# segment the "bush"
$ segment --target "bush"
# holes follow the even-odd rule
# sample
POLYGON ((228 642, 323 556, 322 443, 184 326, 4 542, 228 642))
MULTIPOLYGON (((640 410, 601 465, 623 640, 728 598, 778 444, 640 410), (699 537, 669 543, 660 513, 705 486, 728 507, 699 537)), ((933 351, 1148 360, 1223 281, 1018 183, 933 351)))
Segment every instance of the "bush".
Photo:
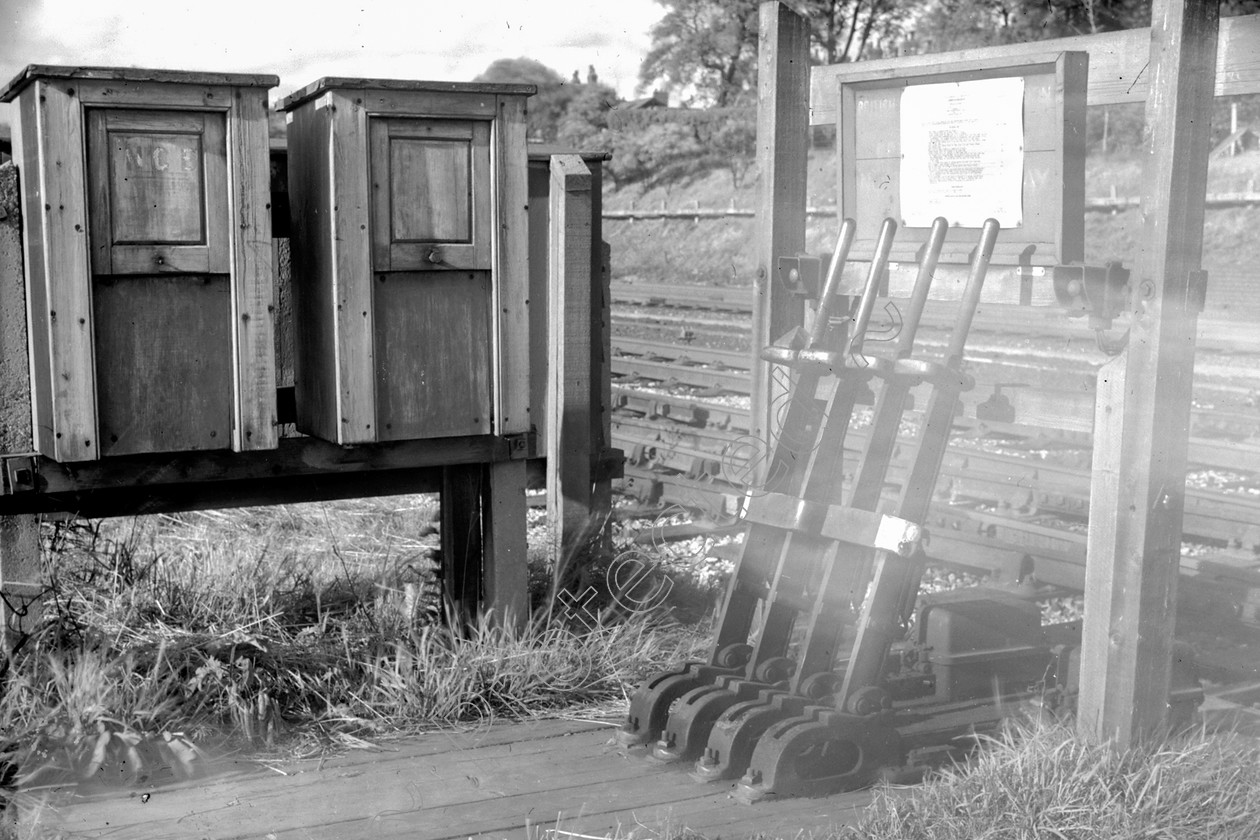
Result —
POLYGON ((686 184, 711 172, 724 170, 730 174, 733 186, 738 189, 755 158, 755 110, 736 108, 700 110, 663 108, 621 112, 610 115, 609 126, 604 140, 614 155, 606 168, 617 189, 632 183, 642 183, 648 187, 665 183, 686 184))

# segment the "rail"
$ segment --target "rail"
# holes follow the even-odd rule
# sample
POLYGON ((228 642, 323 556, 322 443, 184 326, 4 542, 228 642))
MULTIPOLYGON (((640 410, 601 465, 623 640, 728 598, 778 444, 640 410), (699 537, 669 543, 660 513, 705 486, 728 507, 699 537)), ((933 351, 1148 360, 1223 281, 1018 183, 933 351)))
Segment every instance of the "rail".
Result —
MULTIPOLYGON (((1039 581, 1074 589, 1083 586, 1084 530, 1089 504, 1089 465, 1093 414, 1092 367, 1055 349, 1093 334, 1058 310, 1005 306, 983 309, 976 324, 977 337, 967 366, 979 386, 963 396, 961 413, 954 419, 960 437, 949 449, 927 527, 934 537, 928 553, 943 565, 1010 573, 1025 555, 1033 558, 1039 581), (1003 347, 1002 332, 1028 338, 1046 347, 1016 354, 1003 347)), ((613 287, 613 440, 627 455, 622 491, 652 510, 683 506, 718 521, 740 514, 744 492, 738 480, 749 452, 748 365, 747 343, 752 295, 741 288, 617 283, 613 287), (703 346, 705 335, 722 340, 719 347, 703 346)), ((1260 354, 1260 335, 1237 319, 1208 317, 1200 337, 1205 350, 1196 378, 1198 403, 1193 410, 1182 566, 1188 599, 1211 613, 1241 616, 1249 624, 1260 625, 1260 574, 1253 569, 1260 550, 1260 413, 1254 401, 1255 382, 1229 377, 1230 360, 1260 354)), ((952 306, 946 302, 924 317, 924 347, 938 343, 931 322, 948 320, 952 306)), ((846 439, 846 449, 860 446, 865 432, 859 422, 846 439)), ((900 455, 888 475, 889 489, 904 477, 900 455)), ((899 446, 912 449, 915 435, 906 428, 899 446)), ((843 468, 853 469, 852 450, 843 468)))

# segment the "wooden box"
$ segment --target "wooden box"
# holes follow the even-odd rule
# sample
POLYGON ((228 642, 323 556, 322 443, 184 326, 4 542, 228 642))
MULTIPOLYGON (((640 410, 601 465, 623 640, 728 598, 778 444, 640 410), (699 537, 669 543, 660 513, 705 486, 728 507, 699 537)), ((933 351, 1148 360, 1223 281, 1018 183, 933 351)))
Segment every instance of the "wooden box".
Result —
POLYGON ((297 417, 299 430, 340 444, 525 432, 531 429, 528 238, 525 103, 534 86, 324 78, 286 98, 292 245, 297 417))
POLYGON ((56 461, 73 462, 114 455, 225 449, 245 451, 277 446, 273 336, 273 283, 266 90, 279 82, 275 76, 31 65, 0 91, 0 101, 16 101, 15 157, 20 169, 36 449, 56 461))

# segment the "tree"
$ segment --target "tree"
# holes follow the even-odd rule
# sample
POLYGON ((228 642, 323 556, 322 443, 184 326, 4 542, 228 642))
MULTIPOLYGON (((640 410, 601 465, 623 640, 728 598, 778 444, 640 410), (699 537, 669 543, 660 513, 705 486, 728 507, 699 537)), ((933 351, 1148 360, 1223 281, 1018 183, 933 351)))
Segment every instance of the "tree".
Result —
POLYGON ((615 90, 609 86, 598 82, 595 72, 589 72, 587 83, 577 86, 559 123, 556 138, 560 143, 575 148, 602 148, 610 144, 606 134, 608 127, 608 114, 619 100, 615 90))
POLYGON ((811 45, 815 62, 822 64, 833 64, 867 58, 873 52, 883 53, 886 48, 900 42, 903 36, 902 26, 909 12, 905 4, 892 0, 797 0, 797 11, 809 19, 811 31, 811 45))
POLYGON ((758 0, 658 0, 667 10, 666 14, 651 30, 652 46, 640 67, 640 89, 647 90, 662 86, 679 90, 687 103, 692 105, 726 107, 755 95, 756 58, 758 35, 758 0))
MULTIPOLYGON (((668 12, 651 30, 652 47, 640 68, 640 87, 645 90, 662 86, 680 91, 687 105, 723 107, 748 104, 755 96, 759 3, 755 0, 657 0, 668 12)), ((903 24, 911 10, 900 0, 789 0, 795 10, 810 21, 812 58, 819 63, 830 64, 883 54, 903 38, 903 24)))
POLYGON ((534 142, 556 142, 560 124, 569 103, 575 95, 578 86, 565 81, 559 73, 534 59, 522 57, 513 59, 498 59, 491 63, 488 68, 476 77, 473 81, 491 83, 520 83, 537 85, 538 91, 528 102, 527 131, 529 139, 534 142))

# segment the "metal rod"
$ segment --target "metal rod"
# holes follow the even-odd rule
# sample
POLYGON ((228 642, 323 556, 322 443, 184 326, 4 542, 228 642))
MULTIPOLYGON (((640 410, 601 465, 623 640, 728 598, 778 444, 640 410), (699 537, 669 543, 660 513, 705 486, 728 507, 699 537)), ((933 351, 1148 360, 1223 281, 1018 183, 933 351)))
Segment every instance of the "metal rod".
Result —
POLYGON ((947 352, 945 364, 952 369, 961 367, 965 346, 976 311, 979 305, 984 279, 986 275, 1000 228, 999 222, 989 217, 983 224, 979 243, 973 255, 970 272, 959 307, 957 319, 947 352))
POLYGON ((876 251, 871 263, 866 283, 855 319, 849 346, 849 357, 861 357, 864 338, 873 310, 879 284, 887 265, 897 226, 896 222, 890 218, 886 218, 882 224, 876 245, 876 251))
POLYGON ((896 351, 896 358, 903 359, 912 356, 914 342, 929 293, 930 288, 948 230, 948 221, 942 217, 938 217, 933 221, 923 256, 904 318, 896 351))
POLYGON ((850 218, 846 218, 842 221, 833 255, 819 300, 816 316, 810 331, 810 347, 818 346, 827 335, 845 264, 856 234, 856 222, 850 218))

